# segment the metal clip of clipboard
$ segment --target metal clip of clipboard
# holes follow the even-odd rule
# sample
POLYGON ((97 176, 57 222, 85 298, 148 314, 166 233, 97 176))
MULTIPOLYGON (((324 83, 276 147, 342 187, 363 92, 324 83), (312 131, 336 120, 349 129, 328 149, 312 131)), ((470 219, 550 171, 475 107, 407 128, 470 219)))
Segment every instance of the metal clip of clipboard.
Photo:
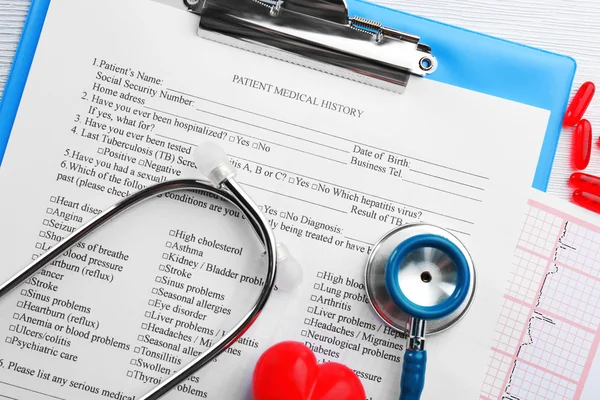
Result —
POLYGON ((419 43, 419 37, 385 27, 376 22, 359 17, 350 17, 345 0, 183 0, 190 11, 200 15, 199 35, 212 40, 366 84, 400 93, 404 92, 411 75, 424 76, 435 71, 437 67, 437 60, 431 53, 429 46, 419 43))

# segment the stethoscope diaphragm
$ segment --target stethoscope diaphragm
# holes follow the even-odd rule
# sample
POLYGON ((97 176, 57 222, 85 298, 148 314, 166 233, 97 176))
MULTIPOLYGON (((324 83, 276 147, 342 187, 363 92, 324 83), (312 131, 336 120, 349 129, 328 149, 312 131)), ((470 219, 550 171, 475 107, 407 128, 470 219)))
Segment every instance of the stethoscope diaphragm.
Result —
POLYGON ((365 283, 367 294, 376 313, 391 327, 406 334, 408 331, 411 318, 419 318, 427 321, 425 334, 433 334, 441 332, 456 324, 467 312, 472 302, 476 285, 476 279, 474 265, 470 255, 465 246, 451 233, 439 227, 426 224, 413 224, 400 227, 388 233, 376 244, 368 260, 365 272, 365 283))

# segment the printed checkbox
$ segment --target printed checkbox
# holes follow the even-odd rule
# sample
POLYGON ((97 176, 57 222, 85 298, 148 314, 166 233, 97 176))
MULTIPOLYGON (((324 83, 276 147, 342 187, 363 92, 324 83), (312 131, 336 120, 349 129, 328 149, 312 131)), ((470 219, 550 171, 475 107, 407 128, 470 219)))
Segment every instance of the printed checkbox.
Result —
POLYGON ((138 335, 138 336, 137 340, 143 342, 144 342, 144 336, 142 335, 138 335))
POLYGON ((43 248, 43 244, 38 242, 38 243, 35 244, 36 249, 41 249, 43 248))
POLYGON ((42 231, 40 231, 39 234, 40 237, 45 238, 46 236, 46 232, 42 231))
POLYGON ((50 222, 48 219, 44 219, 43 221, 43 225, 45 226, 49 226, 50 222))
POLYGON ((16 327, 14 325, 10 325, 9 327, 9 331, 15 331, 16 327))
POLYGON ((252 148, 254 149, 258 149, 258 143, 253 143, 252 148))
POLYGON ((167 253, 163 253, 162 258, 166 260, 169 258, 169 254, 167 253))
POLYGON ((317 274, 317 278, 323 279, 322 278, 324 277, 324 273, 322 272, 318 272, 317 274))
POLYGON ((148 303, 149 304, 147 305, 154 306, 155 302, 154 300, 149 300, 148 303))
POLYGON ((161 265, 163 264, 159 265, 159 271, 164 271, 165 269, 165 265, 161 265))
POLYGON ((318 189, 318 185, 316 184, 312 184, 311 188, 313 189, 311 190, 316 190, 318 189))
POLYGON ((308 334, 307 330, 302 330, 301 332, 301 336, 305 336, 304 337, 308 336, 308 334))
POLYGON ((137 360, 133 359, 131 359, 130 364, 136 366, 137 366, 137 360))
POLYGON ((292 177, 289 178, 289 183, 293 184, 294 182, 294 178, 292 177))
POLYGON ((145 317, 150 318, 152 316, 152 312, 150 311, 146 311, 145 313, 145 317))
POLYGON ((140 347, 134 347, 134 353, 139 353, 140 351, 140 347))
POLYGON ((311 306, 309 306, 307 310, 309 313, 314 313, 315 308, 311 306))
POLYGON ((104 149, 102 148, 98 148, 97 153, 101 155, 104 155, 104 149))
POLYGON ((34 254, 33 254, 31 258, 32 260, 36 260, 39 256, 40 255, 34 254))
POLYGON ((127 377, 133 377, 133 372, 131 371, 127 371, 127 377))
POLYGON ((176 235, 176 231, 174 230, 170 230, 169 232, 169 236, 174 236, 176 235))
POLYGON ((6 340, 5 338, 6 343, 11 344, 12 344, 12 338, 10 337, 6 337, 6 340))
POLYGON ((166 247, 169 248, 171 248, 173 245, 173 243, 169 241, 166 242, 166 247))
POLYGON ((154 288, 152 288, 152 294, 158 294, 158 289, 154 288))
POLYGON ((147 330, 148 326, 148 324, 146 323, 142 323, 141 328, 141 329, 146 330, 147 330))
POLYGON ((317 301, 317 296, 315 295, 311 295, 310 299, 312 300, 310 301, 317 301))
POLYGON ((161 283, 161 277, 156 276, 158 277, 155 278, 155 282, 160 283, 161 283))
POLYGON ((53 214, 54 210, 53 208, 47 208, 46 213, 49 214, 53 214))
POLYGON ((55 203, 57 202, 57 197, 55 196, 51 196, 50 198, 50 202, 55 203))
POLYGON ((311 321, 309 318, 305 318, 304 320, 304 324, 309 325, 310 325, 311 321))
POLYGON ((17 307, 22 308, 24 304, 24 302, 22 301, 18 301, 17 303, 17 307))
POLYGON ((138 163, 140 166, 144 166, 144 160, 142 159, 141 158, 138 162, 138 163))
POLYGON ((27 291, 26 289, 22 289, 20 293, 24 296, 27 295, 27 291))
POLYGON ((319 290, 320 286, 320 285, 319 283, 315 283, 313 286, 313 288, 319 290))
POLYGON ((230 142, 234 142, 235 141, 235 137, 231 136, 230 135, 229 140, 230 142))
POLYGON ((19 319, 20 315, 19 313, 14 313, 13 316, 14 319, 19 319))

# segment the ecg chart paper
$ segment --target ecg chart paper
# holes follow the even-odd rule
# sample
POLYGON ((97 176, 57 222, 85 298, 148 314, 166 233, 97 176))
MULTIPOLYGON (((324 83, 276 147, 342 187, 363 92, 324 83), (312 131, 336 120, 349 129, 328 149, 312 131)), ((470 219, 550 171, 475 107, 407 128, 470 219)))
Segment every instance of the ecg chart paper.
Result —
POLYGON ((502 308, 498 318, 486 373, 480 396, 481 400, 503 399, 510 400, 541 399, 600 399, 600 361, 596 355, 600 339, 600 217, 544 194, 536 192, 528 204, 514 254, 512 270, 504 295, 502 308))

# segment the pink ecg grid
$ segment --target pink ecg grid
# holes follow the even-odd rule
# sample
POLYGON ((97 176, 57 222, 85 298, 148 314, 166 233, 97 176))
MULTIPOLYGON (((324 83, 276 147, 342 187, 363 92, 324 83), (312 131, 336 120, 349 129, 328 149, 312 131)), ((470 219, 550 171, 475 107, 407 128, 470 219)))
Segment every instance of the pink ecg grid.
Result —
POLYGON ((600 341, 600 229, 584 221, 579 220, 530 199, 517 247, 514 254, 514 268, 504 296, 504 303, 497 324, 486 375, 480 395, 480 400, 579 399, 600 341))

